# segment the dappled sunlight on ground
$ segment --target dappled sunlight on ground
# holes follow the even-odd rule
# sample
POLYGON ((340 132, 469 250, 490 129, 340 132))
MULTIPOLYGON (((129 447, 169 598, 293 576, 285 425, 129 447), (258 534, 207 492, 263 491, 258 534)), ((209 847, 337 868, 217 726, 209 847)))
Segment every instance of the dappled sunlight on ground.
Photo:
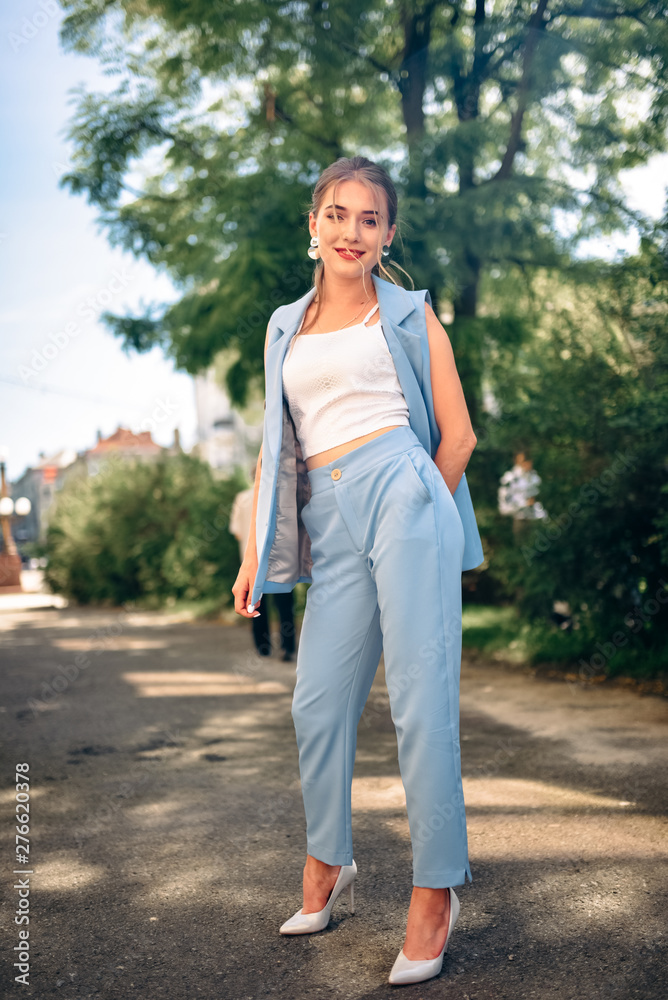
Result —
MULTIPOLYGON (((158 639, 135 638, 121 635, 110 637, 109 641, 113 643, 114 650, 138 650, 143 649, 148 650, 163 649, 169 646, 169 640, 166 638, 162 640, 158 639)), ((52 641, 53 646, 59 649, 75 651, 84 650, 90 650, 91 644, 90 638, 69 638, 61 639, 57 638, 52 641)))
POLYGON ((82 862, 73 851, 60 851, 56 853, 44 855, 35 866, 35 875, 33 879, 35 887, 38 891, 76 891, 86 886, 105 881, 108 876, 108 872, 104 867, 82 862))
MULTIPOLYGON (((533 780, 497 778, 463 778, 471 861, 492 859, 599 860, 609 859, 609 836, 611 824, 615 827, 616 857, 632 858, 649 857, 668 859, 668 824, 660 817, 641 815, 634 810, 634 803, 595 793, 533 780), (539 827, 539 836, 535 836, 536 822, 539 827)), ((410 842, 403 786, 400 778, 382 777, 353 779, 352 804, 355 813, 372 812, 386 815, 379 818, 391 833, 410 842)))
MULTIPOLYGON (((0 804, 12 805, 12 811, 16 803, 16 786, 5 789, 0 789, 0 804)), ((48 793, 48 789, 32 786, 29 793, 31 802, 37 798, 43 796, 48 793)), ((7 769, 5 766, 5 774, 7 769)), ((12 776, 9 780, 13 780, 12 776)))
POLYGON ((474 807, 479 810, 490 808, 497 812, 540 809, 552 812, 577 812, 628 808, 633 803, 546 782, 524 779, 493 777, 495 778, 464 778, 463 783, 467 807, 474 807))
POLYGON ((200 672, 186 670, 182 671, 155 671, 123 673, 122 678, 134 687, 138 697, 154 697, 215 696, 257 694, 279 694, 288 693, 289 689, 286 685, 276 681, 253 681, 230 673, 218 672, 200 672))
MULTIPOLYGON (((318 995, 349 999, 391 995, 383 985, 403 938, 411 887, 411 841, 382 659, 361 723, 352 786, 352 824, 358 873, 355 916, 341 897, 325 933, 289 941, 277 929, 301 904, 301 885, 307 842, 291 701, 296 664, 281 661, 278 640, 272 657, 256 656, 248 621, 237 627, 167 623, 159 616, 134 617, 120 610, 78 611, 7 614, 0 640, 8 701, 2 720, 12 760, 31 763, 31 859, 39 954, 34 963, 35 995, 50 996, 62 988, 71 996, 167 998, 195 991, 203 997, 274 995, 291 999, 318 995), (78 656, 89 653, 90 665, 74 670, 78 656)), ((661 948, 665 939, 665 846, 666 702, 618 691, 590 690, 464 660, 462 672, 461 747, 472 883, 456 888, 463 908, 441 981, 423 989, 473 1000, 568 1000, 576 996, 661 998, 665 993, 661 948)), ((1 801, 12 807, 13 791, 6 790, 1 801)))

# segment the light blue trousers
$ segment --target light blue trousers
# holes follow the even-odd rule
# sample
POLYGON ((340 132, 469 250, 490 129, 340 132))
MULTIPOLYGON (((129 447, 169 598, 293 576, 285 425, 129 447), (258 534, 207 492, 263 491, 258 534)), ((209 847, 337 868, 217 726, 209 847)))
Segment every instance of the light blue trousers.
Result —
POLYGON ((357 728, 383 651, 386 681, 397 739, 399 766, 405 792, 413 855, 413 885, 440 888, 472 881, 469 860, 459 738, 459 688, 461 653, 461 584, 464 532, 456 504, 439 471, 411 428, 402 425, 380 435, 323 466, 308 472, 313 495, 301 514, 312 544, 313 570, 300 637, 292 708, 307 829, 307 853, 330 865, 352 864, 351 787, 357 740, 357 728))

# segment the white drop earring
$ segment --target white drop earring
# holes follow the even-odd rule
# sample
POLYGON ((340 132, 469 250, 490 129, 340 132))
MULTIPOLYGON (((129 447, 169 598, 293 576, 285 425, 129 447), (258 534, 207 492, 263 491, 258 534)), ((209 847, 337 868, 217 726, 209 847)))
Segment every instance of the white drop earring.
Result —
POLYGON ((310 241, 310 246, 307 252, 309 257, 314 260, 315 260, 320 256, 318 248, 319 244, 319 240, 317 236, 313 236, 310 241))

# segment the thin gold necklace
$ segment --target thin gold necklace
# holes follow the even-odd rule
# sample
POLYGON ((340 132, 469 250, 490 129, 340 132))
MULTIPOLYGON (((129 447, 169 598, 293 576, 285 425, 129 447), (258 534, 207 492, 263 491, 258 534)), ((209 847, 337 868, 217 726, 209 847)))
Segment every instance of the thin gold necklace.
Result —
MULTIPOLYGON (((365 307, 368 303, 370 297, 366 299, 361 308, 355 316, 347 323, 337 329, 343 329, 352 323, 360 316, 365 307)), ((315 324, 320 328, 321 332, 324 332, 321 330, 319 318, 315 324)))

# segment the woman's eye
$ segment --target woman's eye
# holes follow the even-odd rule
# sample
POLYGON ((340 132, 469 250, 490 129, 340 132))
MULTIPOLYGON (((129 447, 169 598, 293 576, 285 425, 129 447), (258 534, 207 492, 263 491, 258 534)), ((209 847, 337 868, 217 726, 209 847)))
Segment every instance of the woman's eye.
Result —
MULTIPOLYGON (((376 227, 377 223, 374 219, 369 219, 365 220, 365 222, 369 223, 371 227, 376 227)), ((326 217, 329 219, 334 219, 334 215, 329 213, 326 217)), ((337 221, 344 221, 342 216, 336 216, 337 221)))

